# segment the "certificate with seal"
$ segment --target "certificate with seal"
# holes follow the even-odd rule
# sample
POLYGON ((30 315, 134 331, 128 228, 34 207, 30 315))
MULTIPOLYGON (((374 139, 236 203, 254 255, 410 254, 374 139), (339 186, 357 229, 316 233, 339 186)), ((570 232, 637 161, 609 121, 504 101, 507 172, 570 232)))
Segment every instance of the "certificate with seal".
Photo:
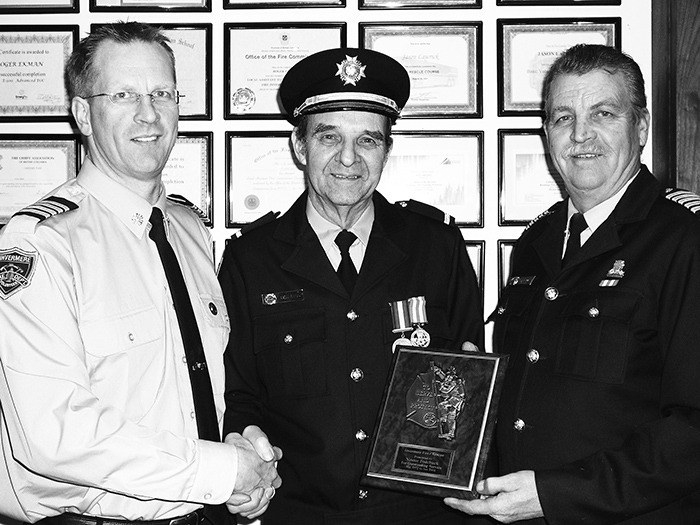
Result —
POLYGON ((211 0, 90 0, 90 11, 96 12, 107 11, 136 11, 147 12, 170 11, 196 11, 211 12, 211 0))
POLYGON ((498 94, 498 116, 519 115, 543 115, 542 94, 543 80, 551 64, 568 48, 578 43, 608 45, 620 49, 621 41, 621 18, 611 18, 564 19, 556 18, 543 20, 531 19, 498 19, 497 24, 498 94))
POLYGON ((0 6, 0 13, 11 13, 15 14, 30 13, 76 13, 80 11, 79 0, 3 0, 0 6))
POLYGON ((300 60, 311 54, 329 48, 341 47, 345 45, 346 37, 346 23, 321 23, 277 24, 253 23, 255 24, 224 24, 224 62, 227 68, 225 90, 225 119, 243 118, 276 119, 284 118, 283 110, 278 103, 278 93, 280 84, 287 71, 300 60))
POLYGON ((566 192, 563 180, 555 168, 546 149, 544 131, 540 129, 502 129, 498 131, 499 143, 499 225, 525 225, 551 206, 565 197, 566 192))
POLYGON ((70 120, 69 103, 64 84, 64 67, 78 37, 79 25, 65 25, 63 26, 36 26, 31 29, 26 26, 0 26, 0 121, 24 121, 31 120, 54 121, 70 120))
POLYGON ((459 23, 359 23, 361 46, 387 54, 397 60, 406 68, 411 80, 411 94, 402 112, 402 117, 433 117, 437 118, 480 117, 482 113, 481 22, 459 23))
POLYGON ((211 147, 213 132, 180 132, 175 145, 165 166, 162 173, 162 179, 168 195, 180 195, 189 201, 197 207, 197 211, 205 225, 212 226, 213 222, 212 208, 213 198, 212 151, 211 147))
POLYGON ((62 134, 0 134, 0 224, 5 224, 14 213, 39 200, 56 187, 77 175, 80 159, 80 139, 78 135, 62 134))
POLYGON ((458 225, 466 227, 481 227, 483 223, 483 132, 479 131, 468 132, 454 131, 398 131, 393 133, 394 144, 377 189, 390 201, 414 199, 434 206, 454 217, 458 225))
POLYGON ((297 167, 291 148, 288 132, 226 132, 226 227, 239 227, 253 221, 268 212, 285 212, 305 189, 304 173, 297 167))
POLYGON ((476 485, 482 478, 496 420, 497 409, 508 356, 482 352, 451 352, 446 350, 399 345, 396 349, 362 481, 366 485, 436 496, 469 499, 477 498, 476 485))

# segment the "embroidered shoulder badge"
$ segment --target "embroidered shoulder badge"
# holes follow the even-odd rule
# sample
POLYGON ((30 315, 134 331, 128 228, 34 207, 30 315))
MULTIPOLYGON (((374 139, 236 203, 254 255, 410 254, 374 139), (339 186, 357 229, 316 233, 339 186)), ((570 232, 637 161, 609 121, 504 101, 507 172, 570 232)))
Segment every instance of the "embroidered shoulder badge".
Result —
POLYGON ((455 221, 454 217, 431 205, 411 199, 411 200, 398 201, 394 204, 401 207, 428 217, 439 221, 447 225, 451 226, 455 225, 455 221))
POLYGON ((18 248, 8 250, 0 250, 0 297, 7 299, 23 288, 27 288, 31 283, 35 268, 36 257, 36 253, 32 252, 27 252, 18 248))
POLYGON ((78 205, 70 200, 56 196, 50 196, 26 207, 14 214, 16 216, 24 215, 33 217, 38 219, 40 222, 56 215, 72 210, 78 209, 78 205))
POLYGON ((682 205, 694 213, 700 213, 700 196, 692 192, 677 188, 666 188, 665 190, 667 199, 682 205))

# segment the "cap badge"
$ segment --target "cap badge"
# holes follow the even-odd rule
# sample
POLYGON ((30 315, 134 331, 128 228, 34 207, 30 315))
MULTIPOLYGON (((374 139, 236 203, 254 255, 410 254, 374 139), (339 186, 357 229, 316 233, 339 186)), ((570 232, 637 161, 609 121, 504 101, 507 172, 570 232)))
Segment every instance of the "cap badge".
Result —
POLYGON ((335 64, 339 67, 336 76, 340 76, 345 85, 351 84, 355 86, 362 77, 365 77, 364 71, 366 67, 362 63, 357 60, 357 57, 351 57, 346 55, 346 59, 339 64, 335 64))

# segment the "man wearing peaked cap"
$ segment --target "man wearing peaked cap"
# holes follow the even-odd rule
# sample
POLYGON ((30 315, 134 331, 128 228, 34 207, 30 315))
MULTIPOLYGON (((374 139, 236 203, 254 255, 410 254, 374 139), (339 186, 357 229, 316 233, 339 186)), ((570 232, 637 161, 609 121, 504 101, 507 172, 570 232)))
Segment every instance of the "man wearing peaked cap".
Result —
POLYGON ((291 68, 281 84, 280 98, 294 128, 291 138, 294 155, 304 169, 307 189, 281 218, 269 215, 229 242, 218 274, 233 326, 226 354, 226 433, 256 424, 285 452, 277 467, 284 482, 263 517, 264 524, 442 524, 463 523, 467 516, 449 509, 439 498, 424 497, 363 486, 361 479, 392 357, 392 345, 396 339, 389 303, 425 296, 426 328, 435 347, 459 351, 464 341, 483 345, 483 318, 477 284, 459 229, 433 206, 391 205, 376 189, 392 147, 391 127, 409 97, 410 83, 405 69, 393 59, 375 51, 360 49, 331 49, 311 55, 291 68))

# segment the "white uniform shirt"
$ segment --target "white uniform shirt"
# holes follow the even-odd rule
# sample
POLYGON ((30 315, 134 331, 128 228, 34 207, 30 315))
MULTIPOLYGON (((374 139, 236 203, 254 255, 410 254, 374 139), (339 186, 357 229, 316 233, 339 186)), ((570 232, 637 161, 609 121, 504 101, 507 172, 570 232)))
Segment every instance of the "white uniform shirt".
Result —
MULTIPOLYGON (((64 184, 53 193, 77 204, 79 208, 42 220, 16 215, 0 233, 0 403, 3 413, 0 440, 5 459, 0 468, 0 512, 30 522, 66 511, 132 520, 169 518, 186 514, 206 503, 222 503, 231 495, 237 474, 237 454, 232 446, 198 440, 190 382, 180 333, 164 271, 154 242, 148 237, 151 204, 103 174, 87 158, 78 177, 64 184), (9 281, 12 259, 24 274, 19 281, 9 281)), ((224 375, 222 355, 228 339, 229 319, 213 266, 211 236, 191 210, 166 200, 164 187, 157 205, 164 211, 168 236, 182 269, 202 337, 220 423, 224 414, 224 375)))

